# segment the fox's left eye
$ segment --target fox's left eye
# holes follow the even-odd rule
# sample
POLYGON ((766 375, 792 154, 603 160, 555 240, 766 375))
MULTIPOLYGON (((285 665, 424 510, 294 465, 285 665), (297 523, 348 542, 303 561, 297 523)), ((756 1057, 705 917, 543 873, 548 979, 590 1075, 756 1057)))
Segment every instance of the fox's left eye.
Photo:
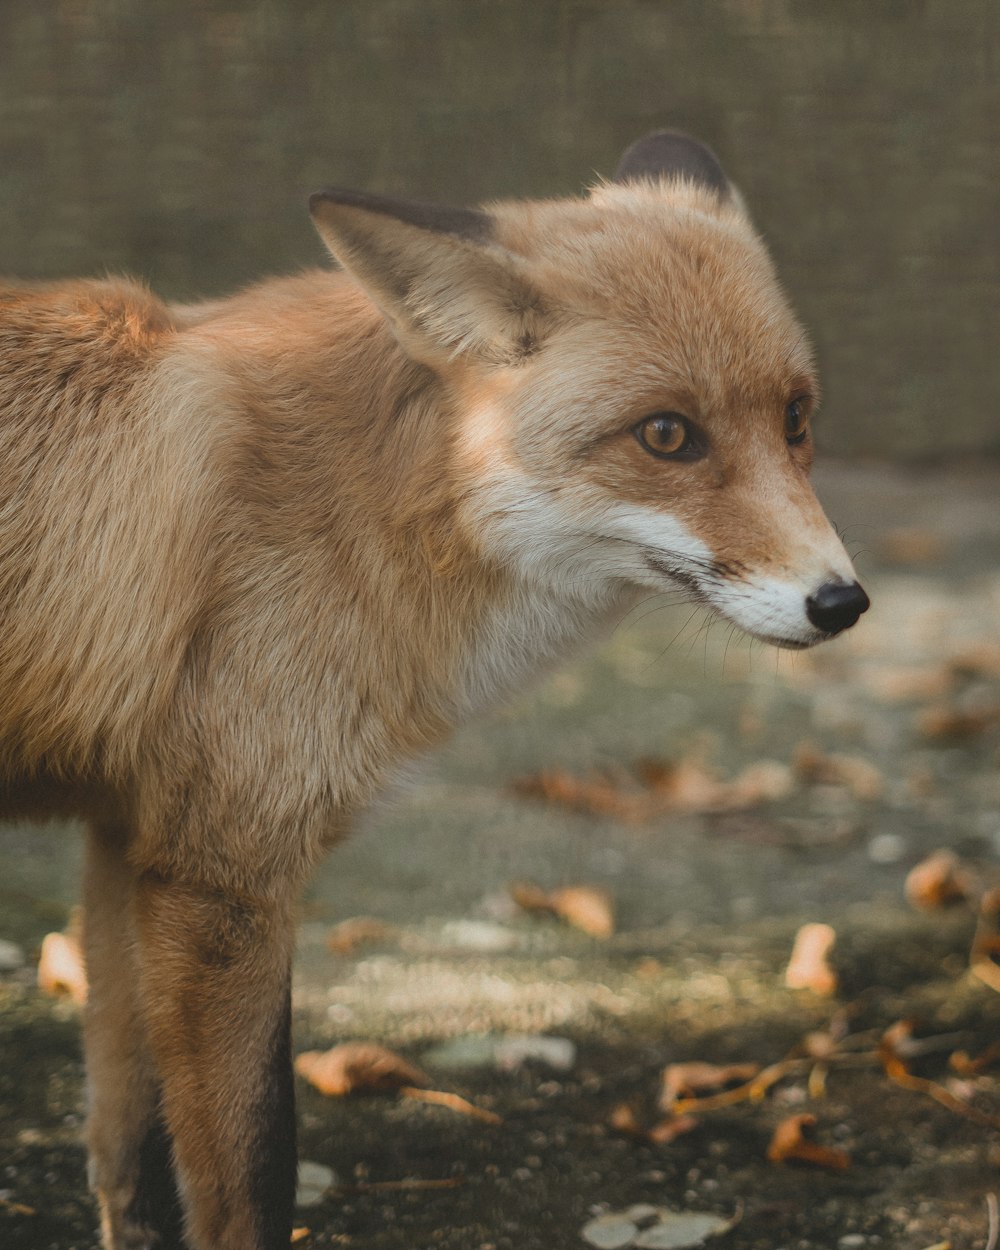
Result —
POLYGON ((807 405, 803 399, 795 399, 788 404, 785 411, 785 436, 788 443, 792 445, 802 443, 808 434, 809 424, 809 417, 807 405))
POLYGON ((643 447, 653 455, 663 458, 685 458, 695 453, 697 449, 691 430, 686 419, 679 414, 670 412, 661 412, 649 416, 634 427, 635 436, 643 447))

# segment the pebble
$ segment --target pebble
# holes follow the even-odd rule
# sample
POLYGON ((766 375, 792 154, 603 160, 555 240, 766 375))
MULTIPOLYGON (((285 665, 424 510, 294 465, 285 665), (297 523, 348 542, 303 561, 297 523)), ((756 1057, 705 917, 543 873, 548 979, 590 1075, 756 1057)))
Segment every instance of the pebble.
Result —
POLYGON ((633 1246, 638 1250, 684 1250, 702 1246, 707 1238, 725 1231, 731 1226, 729 1222, 717 1216, 706 1213, 680 1212, 662 1212, 660 1222, 642 1232, 634 1239, 633 1246))
POLYGON ((900 835, 892 833, 880 833, 870 839, 867 848, 868 857, 873 863, 886 865, 899 862, 906 853, 907 848, 906 839, 900 835))
POLYGON ((319 1163, 303 1160, 298 1163, 296 1198, 296 1205, 301 1208, 318 1206, 323 1200, 328 1191, 340 1182, 332 1169, 319 1163))
POLYGON ((442 927, 441 936, 444 941, 461 949, 482 953, 498 953, 512 950, 518 943, 518 936, 503 925, 492 921, 464 919, 446 922, 442 927))
POLYGON ((0 939, 0 973, 14 972, 23 967, 26 961, 25 953, 21 947, 12 941, 0 939))
POLYGON ((576 1045, 567 1038, 528 1034, 479 1034, 454 1038, 430 1049, 422 1057, 424 1065, 449 1070, 457 1070, 492 1067, 502 1071, 515 1071, 529 1061, 538 1062, 556 1071, 565 1072, 572 1069, 576 1061, 576 1045))
POLYGON ((848 1234, 839 1238, 838 1243, 838 1250, 855 1250, 866 1245, 867 1241, 866 1236, 859 1234, 848 1234))
POLYGON ((621 1250, 634 1244, 634 1240, 639 1231, 636 1224, 621 1214, 612 1213, 598 1217, 585 1225, 581 1232, 582 1239, 597 1250, 621 1250))
POLYGON ((646 1204, 637 1204, 622 1212, 609 1212, 590 1221, 581 1231, 582 1238, 597 1250, 624 1250, 627 1246, 639 1250, 693 1250, 704 1245, 707 1238, 723 1233, 731 1227, 731 1222, 709 1213, 689 1212, 676 1212, 646 1204))
POLYGON ((575 1066, 577 1051, 575 1044, 570 1039, 541 1035, 514 1035, 503 1038, 496 1046, 495 1055, 496 1066, 501 1070, 508 1071, 519 1069, 526 1061, 537 1061, 556 1071, 568 1072, 575 1066))
POLYGON ((460 1070, 493 1066, 499 1037, 492 1034, 474 1034, 451 1039, 431 1048, 422 1055, 422 1063, 429 1067, 450 1070, 460 1070))

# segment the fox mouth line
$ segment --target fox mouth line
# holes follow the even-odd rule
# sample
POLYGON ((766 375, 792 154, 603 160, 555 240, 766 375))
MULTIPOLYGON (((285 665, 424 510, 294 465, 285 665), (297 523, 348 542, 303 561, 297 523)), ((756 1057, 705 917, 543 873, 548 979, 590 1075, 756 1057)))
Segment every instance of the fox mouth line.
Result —
MULTIPOLYGON (((665 576, 684 587, 689 593, 693 602, 708 609, 734 624, 749 637, 784 650, 800 651, 809 649, 837 635, 816 630, 816 636, 808 639, 794 638, 761 632, 750 628, 735 620, 714 603, 695 575, 685 569, 674 566, 661 557, 645 551, 644 557, 648 567, 654 572, 665 576)), ((705 573, 712 581, 720 582, 724 580, 725 566, 706 565, 705 573)))

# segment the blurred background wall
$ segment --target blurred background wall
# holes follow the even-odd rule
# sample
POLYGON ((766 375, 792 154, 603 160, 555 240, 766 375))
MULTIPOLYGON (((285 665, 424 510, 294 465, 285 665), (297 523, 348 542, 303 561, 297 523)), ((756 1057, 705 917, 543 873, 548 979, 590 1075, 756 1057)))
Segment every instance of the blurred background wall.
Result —
POLYGON ((709 141, 743 190, 817 346, 827 395, 820 442, 841 455, 931 459, 1000 451, 1000 5, 990 0, 307 0, 0 0, 0 271, 27 277, 128 270, 172 298, 207 294, 323 259, 304 205, 308 191, 329 182, 460 204, 494 197, 575 193, 598 173, 610 173, 624 145, 651 127, 677 126, 709 141))

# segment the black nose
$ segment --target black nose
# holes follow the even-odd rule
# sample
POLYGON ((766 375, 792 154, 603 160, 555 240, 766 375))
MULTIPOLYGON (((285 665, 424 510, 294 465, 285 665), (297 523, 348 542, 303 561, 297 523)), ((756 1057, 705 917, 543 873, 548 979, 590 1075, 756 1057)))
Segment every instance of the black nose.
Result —
POLYGON ((811 623, 828 634, 836 634, 854 625, 858 618, 870 607, 870 600, 865 592, 857 582, 846 583, 837 581, 832 581, 821 585, 816 592, 806 598, 806 615, 811 623))

